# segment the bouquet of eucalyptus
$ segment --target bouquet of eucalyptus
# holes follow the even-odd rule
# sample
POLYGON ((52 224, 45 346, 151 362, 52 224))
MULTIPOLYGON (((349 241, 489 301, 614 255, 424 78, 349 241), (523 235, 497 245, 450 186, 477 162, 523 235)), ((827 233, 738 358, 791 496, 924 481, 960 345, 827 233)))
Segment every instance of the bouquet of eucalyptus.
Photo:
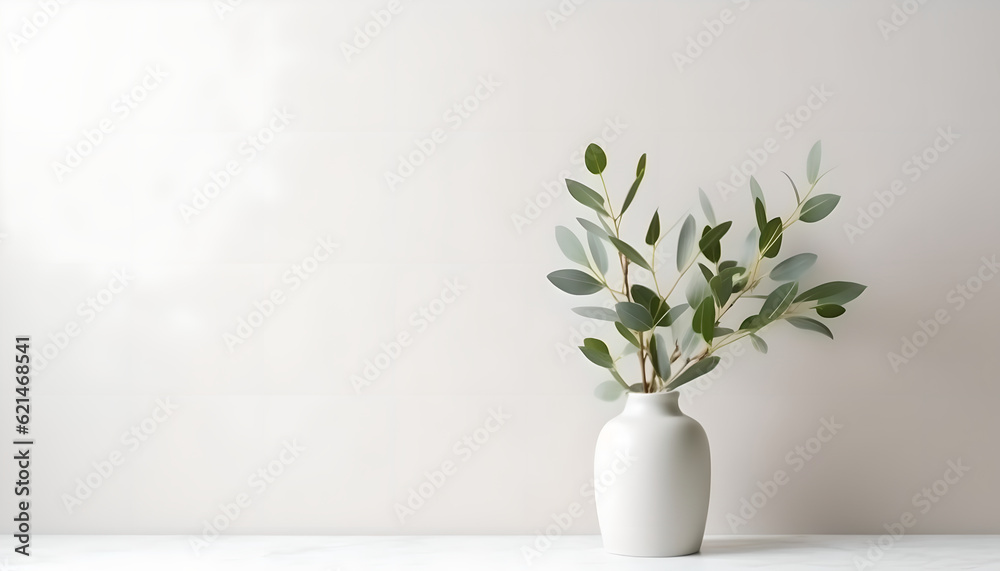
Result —
POLYGON ((699 189, 701 207, 707 223, 700 230, 694 215, 683 216, 663 231, 657 209, 649 221, 642 250, 622 240, 623 220, 645 176, 646 154, 639 159, 634 180, 616 214, 603 174, 608 164, 605 152, 594 143, 585 151, 585 164, 590 173, 599 176, 604 195, 577 181, 566 179, 569 195, 596 214, 596 221, 577 218, 586 235, 587 249, 572 230, 558 225, 555 238, 566 257, 583 268, 558 270, 547 275, 551 283, 566 293, 581 296, 607 291, 611 299, 604 305, 573 308, 574 313, 590 318, 612 322, 626 349, 614 357, 605 341, 588 337, 580 348, 585 357, 610 373, 613 379, 600 384, 595 394, 610 401, 627 391, 650 393, 675 389, 711 371, 719 362, 718 350, 747 336, 756 350, 766 354, 768 346, 759 333, 777 320, 834 338, 828 326, 811 315, 829 319, 843 315, 846 303, 858 297, 867 286, 839 280, 800 291, 799 278, 818 260, 814 253, 798 253, 766 269, 780 253, 784 234, 795 222, 814 223, 828 216, 840 201, 837 194, 812 194, 826 173, 820 175, 821 145, 818 141, 809 152, 805 171, 809 189, 801 196, 792 178, 786 173, 797 203, 788 217, 769 217, 763 191, 754 177, 749 178, 756 223, 746 239, 742 253, 727 260, 722 254, 722 239, 730 232, 732 221, 717 222, 710 199, 699 189), (677 275, 669 281, 659 279, 656 253, 662 242, 679 225, 675 258, 677 275), (640 382, 627 383, 618 368, 624 356, 636 353, 640 382), (743 318, 736 329, 721 324, 741 299, 740 308, 753 303, 760 307, 743 318), (610 276, 609 245, 617 255, 619 278, 610 276), (677 288, 687 279, 682 292, 677 288), (757 293, 771 287, 770 293, 757 293))

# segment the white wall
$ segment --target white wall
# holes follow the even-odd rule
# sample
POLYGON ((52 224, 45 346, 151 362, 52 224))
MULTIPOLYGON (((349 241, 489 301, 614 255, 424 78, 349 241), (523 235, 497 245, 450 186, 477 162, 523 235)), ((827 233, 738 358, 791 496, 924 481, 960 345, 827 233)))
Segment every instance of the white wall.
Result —
MULTIPOLYGON (((585 212, 562 191, 525 227, 511 222, 559 178, 582 175, 581 148, 606 134, 613 191, 621 201, 640 153, 649 152, 649 170, 626 233, 638 240, 654 206, 669 220, 697 204, 697 187, 708 190, 719 214, 746 229, 753 219, 746 189, 724 198, 716 185, 770 137, 779 145, 757 173, 773 208, 790 211, 793 201, 780 170, 803 180, 805 155, 822 138, 825 164, 838 167, 823 184, 844 199, 827 221, 789 232, 783 251, 820 253, 811 283, 843 278, 871 286, 834 324, 836 342, 779 325, 767 333, 770 355, 744 354, 708 384, 686 391, 682 407, 707 428, 714 461, 709 533, 732 533, 727 517, 780 469, 790 480, 736 531, 743 533, 875 533, 912 511, 918 533, 1000 533, 994 508, 1000 503, 995 331, 1000 281, 987 282, 960 307, 948 292, 976 277, 983 259, 1000 255, 994 165, 1000 149, 998 5, 982 1, 928 2, 885 39, 877 22, 892 16, 892 1, 586 2, 554 27, 546 18, 559 2, 408 1, 370 44, 347 62, 341 46, 387 2, 247 1, 221 19, 211 0, 178 2, 91 1, 66 4, 24 44, 11 39, 41 9, 35 1, 3 1, 0 94, 0 341, 10 356, 15 334, 31 333, 37 350, 75 331, 33 376, 33 518, 42 533, 196 533, 242 492, 251 501, 225 533, 534 533, 576 501, 585 507, 571 532, 596 533, 594 509, 579 492, 589 475, 596 432, 621 406, 591 396, 603 375, 574 351, 559 355, 586 322, 568 311, 576 303, 547 284, 545 273, 564 266, 552 230, 585 212), (420 509, 401 523, 393 507, 449 460, 458 468, 420 509), (413 341, 360 395, 349 380, 401 333, 413 341), (274 289, 285 298, 253 335, 230 351, 224 338, 274 289), (411 176, 391 190, 384 175, 437 128, 444 139, 411 176), (949 321, 896 373, 887 357, 937 312, 949 321), (724 9, 735 18, 691 64, 679 69, 673 58, 724 9), (52 166, 105 119, 112 128, 83 162, 60 180, 52 166), (180 209, 233 160, 240 170, 229 185, 188 221, 180 209), (898 178, 907 189, 852 241, 845 231, 898 178), (116 451, 123 462, 70 514, 64 500, 116 451), (295 116, 257 155, 240 154, 241 143, 271 122, 275 108, 295 116), (304 449, 269 486, 247 481, 294 440, 304 449), (933 144, 941 129, 958 137, 918 179, 905 164, 933 144), (285 275, 315 251, 319 239, 340 245, 301 285, 285 275), (136 448, 120 435, 151 418, 159 398, 177 406, 136 448), (972 468, 932 503, 912 502, 958 460, 972 468), (830 419, 844 427, 807 463, 792 457, 830 419), (484 426, 493 411, 510 417, 475 453, 454 444, 484 426), (149 68, 166 74, 125 117, 119 98, 143 82, 149 68), (432 323, 411 317, 441 297, 450 280, 464 288, 432 323), (460 123, 447 111, 478 91, 484 100, 460 123), (133 276, 119 294, 100 294, 118 270, 133 276), (812 101, 806 122, 791 130, 779 121, 812 101), (86 300, 102 295, 107 305, 90 315, 86 300)), ((3 469, 0 489, 12 489, 12 470, 3 469)))

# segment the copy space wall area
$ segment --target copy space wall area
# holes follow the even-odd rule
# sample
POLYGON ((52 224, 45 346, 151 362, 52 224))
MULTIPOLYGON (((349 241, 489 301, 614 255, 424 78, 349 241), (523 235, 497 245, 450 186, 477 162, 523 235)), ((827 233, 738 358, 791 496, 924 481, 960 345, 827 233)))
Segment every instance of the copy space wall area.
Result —
MULTIPOLYGON (((905 521, 905 533, 999 533, 1000 479, 996 320, 1000 307, 1000 199, 994 175, 1000 124, 1000 5, 990 2, 724 0, 706 1, 211 0, 170 2, 4 0, 0 9, 0 357, 7 363, 3 426, 13 426, 15 337, 31 335, 31 516, 36 534, 537 534, 555 522, 565 534, 598 533, 591 468, 597 433, 624 404, 595 399, 594 388, 610 377, 576 350, 586 336, 624 346, 611 325, 573 314, 570 308, 605 302, 566 296, 545 279, 550 271, 570 267, 553 239, 556 225, 584 234, 576 219, 592 214, 567 193, 564 178, 603 188, 584 167, 583 150, 596 141, 609 156, 605 178, 614 205, 624 200, 641 154, 647 153, 646 175, 621 231, 639 245, 655 208, 666 227, 690 212, 704 225, 697 189, 705 190, 719 219, 735 221, 722 252, 737 252, 754 221, 748 176, 760 181, 771 216, 789 216, 796 198, 782 171, 806 188, 806 155, 821 139, 826 175, 817 190, 843 197, 826 220, 789 228, 779 258, 808 251, 819 255, 802 286, 846 279, 869 287, 831 326, 835 340, 777 323, 762 334, 771 349, 763 356, 746 343, 730 347, 716 372, 682 389, 681 408, 706 428, 714 464, 708 534, 881 533, 905 521)), ((673 277, 676 230, 656 253, 665 277, 673 277)), ((14 497, 10 491, 0 503, 6 532, 13 532, 14 497)), ((14 490, 17 473, 3 469, 0 490, 14 490)), ((8 463, 18 450, 6 437, 0 448, 8 463)))

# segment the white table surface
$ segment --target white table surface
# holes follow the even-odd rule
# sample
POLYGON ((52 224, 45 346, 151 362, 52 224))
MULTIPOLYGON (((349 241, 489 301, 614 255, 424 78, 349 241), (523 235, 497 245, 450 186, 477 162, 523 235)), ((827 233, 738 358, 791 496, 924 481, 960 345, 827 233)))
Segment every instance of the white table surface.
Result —
POLYGON ((862 564, 877 536, 719 536, 706 538, 701 554, 673 559, 649 559, 614 556, 604 553, 599 536, 566 536, 556 538, 551 547, 527 564, 522 549, 536 541, 534 536, 465 536, 383 537, 307 536, 222 536, 196 554, 186 536, 33 536, 31 557, 12 554, 12 537, 6 536, 0 556, 0 571, 27 569, 130 571, 173 570, 240 570, 275 569, 331 571, 357 571, 406 569, 471 571, 519 569, 546 570, 711 570, 763 569, 772 570, 841 569, 910 570, 1000 570, 1000 536, 907 536, 894 541, 876 563, 862 564))

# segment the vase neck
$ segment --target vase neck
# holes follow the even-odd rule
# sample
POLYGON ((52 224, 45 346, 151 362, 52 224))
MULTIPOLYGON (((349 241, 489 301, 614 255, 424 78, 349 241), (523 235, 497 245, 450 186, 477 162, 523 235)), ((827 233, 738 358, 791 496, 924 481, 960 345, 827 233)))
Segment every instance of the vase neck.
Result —
POLYGON ((679 406, 679 394, 676 390, 664 393, 635 393, 631 392, 627 393, 627 399, 623 414, 662 414, 674 416, 678 416, 683 414, 679 406))

